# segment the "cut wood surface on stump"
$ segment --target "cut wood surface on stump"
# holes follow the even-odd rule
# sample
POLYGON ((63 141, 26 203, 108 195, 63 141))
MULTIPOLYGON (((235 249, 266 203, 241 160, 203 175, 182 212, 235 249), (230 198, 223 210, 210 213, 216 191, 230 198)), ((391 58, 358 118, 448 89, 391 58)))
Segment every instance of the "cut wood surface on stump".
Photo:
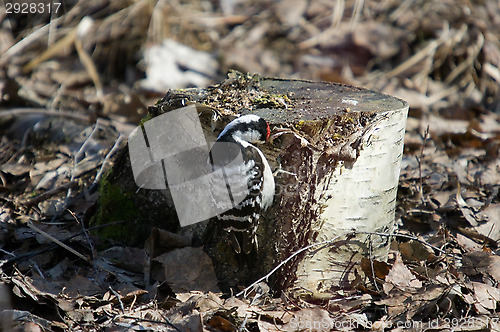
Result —
MULTIPOLYGON (((102 184, 100 208, 95 223, 123 220, 125 222, 103 230, 102 235, 140 245, 154 226, 183 234, 191 238, 193 245, 203 245, 213 262, 216 273, 223 289, 250 284, 298 250, 312 244, 328 240, 352 231, 393 233, 394 226, 394 211, 408 104, 402 100, 375 92, 340 84, 260 77, 231 73, 226 81, 206 89, 171 90, 148 112, 151 118, 188 105, 195 105, 208 142, 212 142, 229 121, 242 114, 257 114, 269 122, 271 129, 271 142, 260 146, 275 173, 276 191, 273 205, 262 217, 258 231, 258 249, 247 255, 234 253, 225 232, 217 226, 217 219, 180 228, 168 190, 137 189, 126 150, 118 160, 114 169, 102 184), (130 212, 122 208, 119 214, 114 208, 127 203, 130 212)), ((332 245, 315 247, 296 256, 276 272, 269 280, 274 289, 302 289, 318 292, 326 291, 352 278, 355 264, 359 263, 362 256, 373 257, 383 260, 389 247, 389 237, 359 234, 354 238, 343 238, 332 245)))

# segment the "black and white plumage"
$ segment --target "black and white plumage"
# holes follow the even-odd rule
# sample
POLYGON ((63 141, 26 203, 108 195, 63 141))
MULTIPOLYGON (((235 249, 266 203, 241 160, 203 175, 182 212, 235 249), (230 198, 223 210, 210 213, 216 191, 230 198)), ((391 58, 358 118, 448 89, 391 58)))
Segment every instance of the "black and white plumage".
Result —
POLYGON ((238 253, 243 252, 247 254, 251 252, 253 247, 257 247, 256 233, 262 211, 270 207, 272 203, 275 191, 275 184, 271 169, 263 153, 253 143, 263 143, 269 139, 270 131, 269 126, 265 120, 255 115, 244 115, 230 122, 220 134, 211 151, 211 162, 214 170, 223 168, 224 178, 213 182, 211 190, 216 198, 228 193, 230 194, 232 206, 219 206, 224 212, 217 215, 220 225, 228 234, 234 250, 238 253))

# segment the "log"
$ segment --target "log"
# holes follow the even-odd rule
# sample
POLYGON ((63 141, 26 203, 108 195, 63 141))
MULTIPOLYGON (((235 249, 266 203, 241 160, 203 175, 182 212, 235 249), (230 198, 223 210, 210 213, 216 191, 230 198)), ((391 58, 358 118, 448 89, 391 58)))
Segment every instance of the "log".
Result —
MULTIPOLYGON (((196 109, 207 141, 213 142, 226 124, 240 114, 256 114, 268 121, 272 130, 272 141, 260 146, 276 174, 276 193, 272 207, 264 213, 258 231, 258 249, 247 255, 235 253, 225 232, 219 228, 216 218, 181 228, 169 187, 153 189, 139 189, 130 166, 128 151, 124 150, 111 173, 102 184, 99 214, 93 219, 96 224, 119 220, 125 223, 101 230, 101 235, 109 239, 125 241, 129 244, 141 245, 153 227, 158 227, 189 236, 194 245, 202 245, 211 258, 222 289, 247 285, 269 272, 272 268, 298 250, 313 243, 324 241, 352 231, 381 232, 391 233, 394 228, 394 211, 408 105, 403 100, 364 89, 331 83, 249 76, 234 72, 220 84, 204 89, 191 89, 170 91, 155 105, 149 109, 149 120, 175 110, 179 112, 196 109), (128 204, 127 212, 117 208, 128 204)), ((364 255, 384 260, 389 246, 389 238, 370 235, 357 234, 355 238, 346 239, 334 246, 319 247, 296 256, 271 277, 270 282, 274 289, 308 290, 321 293, 352 279, 355 266, 364 255)))

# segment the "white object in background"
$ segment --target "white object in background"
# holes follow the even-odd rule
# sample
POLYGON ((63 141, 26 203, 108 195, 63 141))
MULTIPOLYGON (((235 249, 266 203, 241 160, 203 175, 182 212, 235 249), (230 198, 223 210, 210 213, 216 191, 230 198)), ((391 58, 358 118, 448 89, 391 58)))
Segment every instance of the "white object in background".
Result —
POLYGON ((213 55, 206 52, 196 50, 170 39, 166 39, 161 44, 155 45, 145 50, 144 55, 146 78, 140 82, 142 88, 160 92, 164 92, 169 89, 192 87, 206 87, 217 73, 219 64, 213 55))

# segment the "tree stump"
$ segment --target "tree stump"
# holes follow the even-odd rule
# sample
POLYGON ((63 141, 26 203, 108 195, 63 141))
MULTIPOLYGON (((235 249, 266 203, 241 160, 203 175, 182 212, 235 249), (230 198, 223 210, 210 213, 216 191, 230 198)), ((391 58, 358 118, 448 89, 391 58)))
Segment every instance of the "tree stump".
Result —
MULTIPOLYGON (((316 242, 324 241, 354 230, 370 232, 392 232, 394 228, 394 211, 408 104, 400 99, 363 89, 339 84, 259 77, 232 73, 224 82, 210 88, 169 91, 149 112, 150 119, 186 105, 195 105, 207 140, 212 142, 228 122, 241 114, 256 114, 267 120, 271 127, 272 142, 260 146, 275 172, 276 192, 273 205, 262 217, 258 231, 259 248, 246 255, 234 252, 224 231, 219 228, 216 219, 180 228, 168 188, 159 190, 138 189, 131 171, 129 158, 126 150, 101 188, 104 192, 96 224, 120 219, 126 222, 105 230, 105 236, 140 245, 153 226, 190 235, 195 245, 202 245, 213 261, 216 273, 223 289, 249 284, 264 275, 280 262, 299 249, 316 242), (109 192, 119 191, 121 200, 125 197, 132 211, 115 216, 116 203, 109 192)), ((279 270, 269 281, 275 289, 304 289, 316 292, 326 291, 346 280, 363 255, 383 259, 389 247, 389 238, 360 234, 335 246, 322 246, 296 256, 279 270)))

